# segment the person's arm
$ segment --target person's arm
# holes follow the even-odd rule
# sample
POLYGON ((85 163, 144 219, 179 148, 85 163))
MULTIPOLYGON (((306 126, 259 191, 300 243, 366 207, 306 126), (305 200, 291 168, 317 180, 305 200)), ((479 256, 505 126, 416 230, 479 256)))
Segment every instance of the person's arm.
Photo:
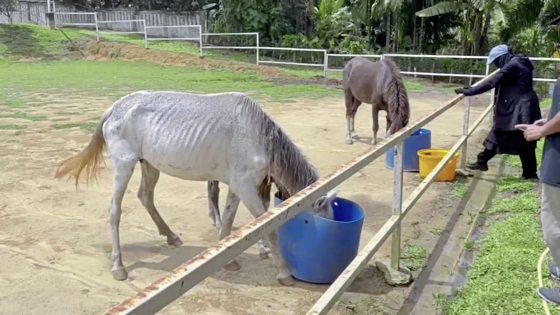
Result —
POLYGON ((471 96, 481 94, 486 92, 496 87, 500 83, 502 79, 516 72, 514 70, 515 67, 514 63, 510 62, 503 67, 498 73, 483 83, 476 86, 465 88, 461 88, 454 90, 457 94, 461 93, 467 96, 471 96))
POLYGON ((560 133, 560 112, 554 116, 554 117, 544 124, 545 125, 540 126, 536 124, 529 125, 525 125, 526 127, 524 134, 527 141, 534 141, 539 139, 553 134, 560 133))

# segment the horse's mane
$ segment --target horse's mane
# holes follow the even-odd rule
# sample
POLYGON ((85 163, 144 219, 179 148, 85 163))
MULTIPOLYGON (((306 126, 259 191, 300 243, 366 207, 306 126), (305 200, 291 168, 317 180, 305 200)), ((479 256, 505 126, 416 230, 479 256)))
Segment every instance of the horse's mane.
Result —
POLYGON ((390 132, 394 133, 407 125, 409 120, 410 111, 408 98, 406 90, 400 74, 399 68, 397 66, 391 59, 383 59, 381 62, 385 64, 389 69, 392 75, 391 81, 390 79, 385 93, 386 93, 385 97, 388 101, 388 109, 391 122, 391 127, 390 132))
POLYGON ((246 120, 256 127, 255 132, 256 140, 264 147, 270 160, 269 163, 269 179, 274 182, 284 195, 287 193, 291 196, 319 179, 317 170, 310 164, 305 156, 299 149, 283 131, 264 111, 260 106, 249 98, 245 96, 243 110, 246 120))

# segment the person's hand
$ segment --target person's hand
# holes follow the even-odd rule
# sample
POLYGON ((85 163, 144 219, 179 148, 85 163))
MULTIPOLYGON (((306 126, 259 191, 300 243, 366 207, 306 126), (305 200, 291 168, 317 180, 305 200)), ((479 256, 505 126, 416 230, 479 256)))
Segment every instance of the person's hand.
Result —
POLYGON ((530 125, 516 125, 515 127, 519 129, 524 129, 524 136, 527 141, 535 141, 540 139, 544 137, 545 135, 544 131, 544 127, 541 125, 534 124, 530 125))
POLYGON ((469 89, 471 88, 467 87, 461 87, 463 88, 458 88, 454 90, 456 94, 464 94, 466 96, 470 95, 469 94, 469 89))
POLYGON ((464 93, 466 89, 465 87, 461 87, 463 88, 458 88, 453 91, 457 94, 464 94, 464 93))
POLYGON ((540 119, 534 122, 533 124, 538 126, 542 126, 547 123, 548 119, 547 121, 547 118, 544 118, 540 119))

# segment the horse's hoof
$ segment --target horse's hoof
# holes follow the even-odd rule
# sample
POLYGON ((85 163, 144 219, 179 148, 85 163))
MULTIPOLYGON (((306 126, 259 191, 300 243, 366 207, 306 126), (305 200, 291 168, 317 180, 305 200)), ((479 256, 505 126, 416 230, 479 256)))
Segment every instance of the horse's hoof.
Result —
POLYGON ((121 268, 113 270, 112 269, 112 273, 114 280, 121 281, 127 280, 128 276, 126 269, 123 267, 121 267, 121 268))
POLYGON ((359 139, 359 136, 356 134, 352 134, 351 137, 353 139, 359 139))
POLYGON ((237 271, 241 269, 241 267, 239 263, 235 260, 233 260, 225 265, 224 264, 224 269, 228 271, 237 271))
POLYGON ((173 246, 181 246, 183 243, 179 237, 175 235, 172 236, 167 238, 167 244, 173 246))
POLYGON ((260 260, 264 260, 270 258, 270 252, 261 252, 260 251, 259 256, 262 259, 260 260))
POLYGON ((286 286, 292 286, 295 284, 295 280, 294 279, 290 274, 284 275, 286 274, 279 274, 278 276, 277 274, 277 279, 281 285, 286 286))
POLYGON ((353 143, 352 139, 346 139, 346 144, 350 145, 353 144, 353 143))

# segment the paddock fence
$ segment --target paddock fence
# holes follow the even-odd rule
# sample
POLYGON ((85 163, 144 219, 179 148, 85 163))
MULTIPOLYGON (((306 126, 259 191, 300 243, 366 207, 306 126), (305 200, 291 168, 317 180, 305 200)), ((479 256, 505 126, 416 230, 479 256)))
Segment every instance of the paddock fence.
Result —
MULTIPOLYGON (((362 249, 354 259, 316 302, 307 314, 326 314, 389 237, 392 236, 391 255, 391 266, 398 270, 400 264, 401 242, 401 222, 414 206, 457 152, 462 149, 463 156, 467 154, 467 141, 492 110, 492 105, 487 106, 483 113, 470 125, 470 98, 459 95, 435 110, 430 114, 411 124, 375 146, 371 150, 340 166, 336 171, 312 184, 279 205, 271 209, 264 214, 238 229, 236 235, 232 235, 219 242, 216 246, 208 248, 180 266, 167 275, 140 291, 136 296, 126 300, 107 311, 106 314, 154 314, 191 289, 269 233, 277 229, 300 212, 311 207, 314 201, 339 185, 391 149, 395 147, 395 158, 393 188, 392 215, 362 249), (462 101, 463 99, 465 104, 463 134, 431 173, 403 201, 403 152, 405 139, 462 101)), ((475 85, 485 82, 497 74, 497 70, 476 83, 475 85)), ((464 167, 463 159, 460 167, 464 167)))

